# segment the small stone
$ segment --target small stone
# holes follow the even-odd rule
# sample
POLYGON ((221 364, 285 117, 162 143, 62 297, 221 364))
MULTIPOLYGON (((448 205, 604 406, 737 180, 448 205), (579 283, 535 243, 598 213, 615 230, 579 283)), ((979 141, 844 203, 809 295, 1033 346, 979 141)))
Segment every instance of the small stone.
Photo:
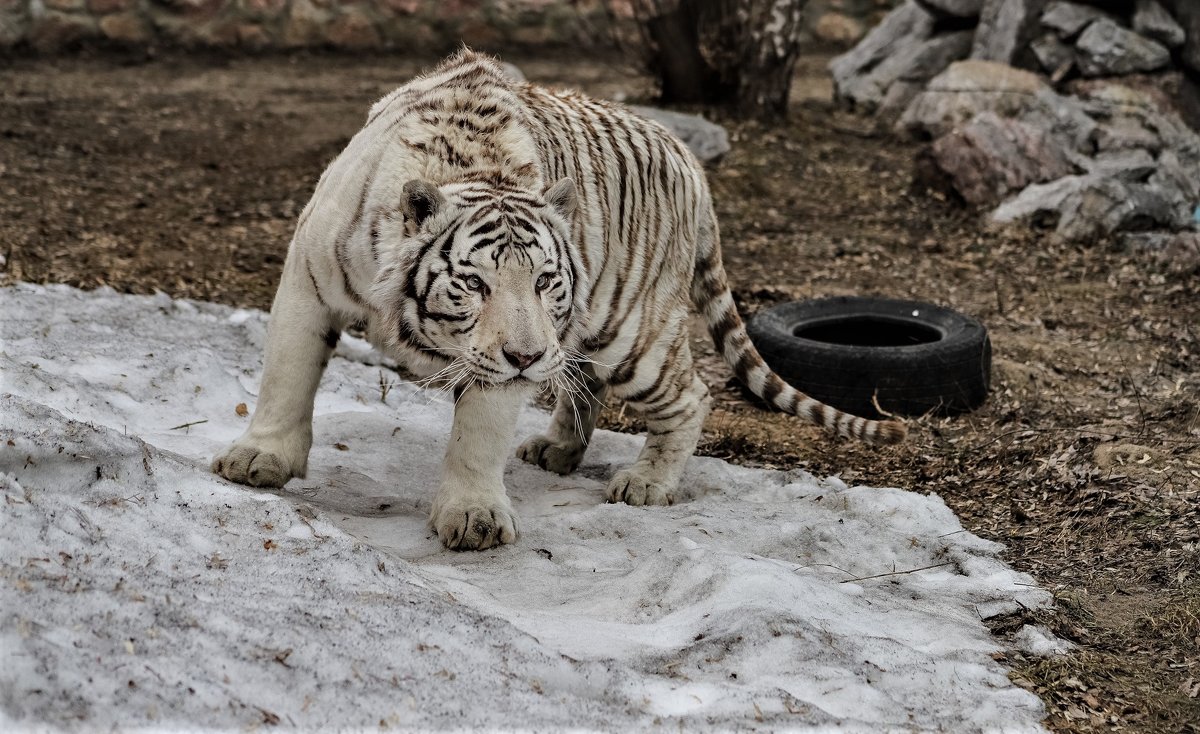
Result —
POLYGON ((1050 3, 1041 17, 1040 22, 1042 26, 1053 31, 1062 39, 1070 39, 1074 38, 1093 22, 1103 18, 1112 19, 1112 16, 1098 8, 1073 2, 1058 1, 1050 3))
POLYGON ((1132 24, 1133 30, 1143 35, 1160 42, 1172 49, 1182 46, 1186 38, 1184 29, 1179 24, 1156 0, 1137 0, 1136 10, 1132 18, 1132 24))
POLYGON ((974 39, 974 44, 970 54, 970 58, 1013 64, 1023 50, 1037 33, 1038 20, 1045 5, 1045 0, 985 0, 974 39))
POLYGON ((236 25, 236 37, 238 45, 244 47, 254 49, 260 49, 267 48, 271 43, 271 38, 260 24, 254 23, 240 23, 236 25))
POLYGON ((917 0, 918 5, 937 16, 968 19, 979 17, 985 0, 917 0))
POLYGON ((351 49, 363 49, 377 47, 380 42, 380 38, 370 19, 357 10, 346 10, 329 24, 325 31, 325 40, 336 47, 351 49))
POLYGON ((706 163, 717 161, 730 150, 727 132, 724 128, 697 115, 681 113, 652 107, 630 105, 629 109, 643 117, 656 121, 682 140, 699 160, 706 163))
POLYGON ((503 42, 503 36, 498 28, 492 23, 470 20, 461 24, 458 29, 457 34, 462 43, 472 48, 485 48, 501 46, 503 42))
POLYGON ((244 19, 251 20, 269 20, 279 17, 283 13, 287 6, 287 0, 242 0, 241 6, 245 12, 244 19))
POLYGON ((104 15, 129 9, 132 4, 132 0, 87 0, 87 7, 90 12, 97 15, 104 15))
POLYGON ((1123 249, 1131 254, 1143 256, 1149 259, 1166 265, 1172 269, 1186 271, 1200 268, 1200 233, 1193 231, 1181 232, 1135 232, 1122 235, 1120 242, 1123 249))
POLYGON ((329 14, 325 11, 317 7, 309 0, 292 0, 287 19, 283 27, 282 40, 285 46, 295 47, 313 45, 321 42, 324 29, 328 22, 329 14))
POLYGON ((99 20, 100 30, 107 39, 121 43, 134 44, 142 44, 151 38, 151 30, 143 19, 134 12, 125 12, 106 15, 99 20))
POLYGON ((865 28, 859 20, 838 12, 830 12, 822 15, 813 27, 813 33, 815 37, 828 43, 843 44, 852 44, 860 40, 865 35, 865 28))
POLYGON ((508 62, 501 62, 500 67, 504 74, 512 80, 518 82, 524 82, 528 79, 526 77, 520 68, 513 64, 508 62))
POLYGON ((413 15, 420 9, 422 0, 381 0, 380 5, 398 15, 413 15))
POLYGON ((1156 70, 1166 66, 1170 60, 1170 51, 1159 43, 1120 26, 1108 19, 1101 19, 1092 23, 1085 29, 1076 42, 1079 70, 1086 76, 1109 76, 1156 70))
POLYGON ((48 11, 33 20, 28 35, 28 41, 38 52, 47 52, 61 50, 75 45, 84 40, 98 36, 98 28, 89 16, 67 15, 53 11, 48 11))
POLYGON ((27 40, 31 20, 26 6, 9 9, 2 7, 7 0, 0 0, 0 49, 27 40))
POLYGON ((1031 42, 1030 48, 1042 68, 1049 74, 1060 74, 1070 69, 1075 63, 1075 52, 1072 46, 1065 43, 1054 33, 1050 32, 1043 35, 1031 42))

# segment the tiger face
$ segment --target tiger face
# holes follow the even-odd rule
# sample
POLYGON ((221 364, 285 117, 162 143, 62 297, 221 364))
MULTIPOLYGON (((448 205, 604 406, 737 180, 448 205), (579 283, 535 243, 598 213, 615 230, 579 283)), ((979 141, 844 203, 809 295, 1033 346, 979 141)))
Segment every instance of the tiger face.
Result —
POLYGON ((577 248, 571 241, 570 221, 577 200, 574 181, 563 179, 539 194, 475 183, 436 186, 421 180, 410 181, 403 187, 400 210, 404 232, 397 240, 395 265, 383 268, 372 290, 375 302, 385 316, 390 339, 451 364, 449 374, 464 383, 468 377, 489 388, 525 381, 540 383, 554 378, 567 361, 575 324, 585 313, 577 299, 582 298, 584 274, 577 248))

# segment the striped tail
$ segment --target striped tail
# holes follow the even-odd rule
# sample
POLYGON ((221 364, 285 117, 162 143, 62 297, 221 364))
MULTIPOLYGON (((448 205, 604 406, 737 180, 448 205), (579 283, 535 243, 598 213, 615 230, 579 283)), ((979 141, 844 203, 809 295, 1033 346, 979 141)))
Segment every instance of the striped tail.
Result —
POLYGON ((906 439, 907 428, 904 423, 894 420, 876 421, 846 413, 823 403, 793 388, 768 367, 749 338, 732 297, 714 233, 708 252, 699 251, 692 286, 692 301, 704 316, 717 349, 742 383, 756 395, 785 413, 795 415, 845 437, 858 439, 872 445, 896 444, 906 439))

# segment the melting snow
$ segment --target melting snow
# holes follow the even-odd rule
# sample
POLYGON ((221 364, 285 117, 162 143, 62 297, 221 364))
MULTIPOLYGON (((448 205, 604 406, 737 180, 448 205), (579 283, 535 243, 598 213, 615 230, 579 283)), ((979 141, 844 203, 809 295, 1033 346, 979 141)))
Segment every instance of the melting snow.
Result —
MULTIPOLYGON (((604 480, 636 454, 641 438, 598 431, 579 475, 559 478, 511 459, 506 479, 525 532, 517 544, 479 553, 446 552, 424 525, 451 417, 449 402, 399 383, 381 400, 379 359, 363 343, 345 337, 321 385, 309 477, 274 493, 232 485, 207 472, 208 457, 246 427, 234 406, 255 401, 266 315, 209 304, 20 284, 0 291, 0 611, 0 729, 242 728, 271 723, 293 728, 861 731, 1039 731, 1043 710, 1038 698, 1010 683, 982 618, 1048 602, 1050 596, 997 558, 1000 546, 969 534, 938 497, 694 458, 688 466, 684 501, 665 509, 602 504, 604 480)), ((547 423, 547 416, 531 407, 520 422, 521 438, 547 423)))

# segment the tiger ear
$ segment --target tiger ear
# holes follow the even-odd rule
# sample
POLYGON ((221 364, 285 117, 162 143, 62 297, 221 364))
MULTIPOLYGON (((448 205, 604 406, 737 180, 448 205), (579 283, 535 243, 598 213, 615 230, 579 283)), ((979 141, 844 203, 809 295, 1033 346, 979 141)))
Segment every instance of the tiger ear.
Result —
POLYGON ((558 180, 545 191, 543 195, 548 204, 555 208, 562 217, 569 220, 577 207, 577 188, 573 179, 567 177, 558 180))
POLYGON ((400 209, 405 218, 414 222, 419 226, 425 222, 429 217, 437 213, 445 203, 445 199, 435 186, 424 180, 414 179, 406 183, 402 190, 400 209))

